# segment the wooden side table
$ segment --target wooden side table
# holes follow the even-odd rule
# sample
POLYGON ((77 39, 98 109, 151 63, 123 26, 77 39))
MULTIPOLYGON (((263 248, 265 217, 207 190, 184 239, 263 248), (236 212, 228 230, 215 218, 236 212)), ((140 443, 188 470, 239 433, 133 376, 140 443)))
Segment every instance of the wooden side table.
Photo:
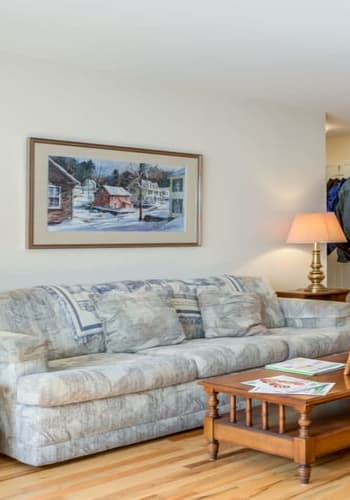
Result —
POLYGON ((339 288, 329 288, 325 290, 315 293, 307 291, 303 289, 299 289, 287 291, 277 291, 276 293, 278 297, 285 298, 289 298, 312 299, 334 301, 345 302, 347 296, 350 291, 349 289, 339 288))

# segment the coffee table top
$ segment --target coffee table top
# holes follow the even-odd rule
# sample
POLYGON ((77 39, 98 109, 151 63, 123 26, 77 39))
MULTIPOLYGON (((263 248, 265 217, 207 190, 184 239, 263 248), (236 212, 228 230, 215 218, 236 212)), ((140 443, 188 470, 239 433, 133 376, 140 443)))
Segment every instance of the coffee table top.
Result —
MULTIPOLYGON (((350 398, 350 375, 345 376, 342 369, 315 376, 309 376, 266 369, 256 369, 253 370, 209 378, 199 382, 209 392, 220 392, 235 395, 242 396, 249 399, 260 400, 282 405, 293 407, 298 410, 313 409, 311 408, 329 402, 343 399, 350 398), (327 382, 333 382, 336 384, 327 395, 321 396, 297 395, 285 394, 249 393, 251 386, 246 385, 242 382, 266 377, 270 377, 283 374, 314 381, 327 382)), ((320 358, 327 361, 346 362, 348 352, 320 358)))

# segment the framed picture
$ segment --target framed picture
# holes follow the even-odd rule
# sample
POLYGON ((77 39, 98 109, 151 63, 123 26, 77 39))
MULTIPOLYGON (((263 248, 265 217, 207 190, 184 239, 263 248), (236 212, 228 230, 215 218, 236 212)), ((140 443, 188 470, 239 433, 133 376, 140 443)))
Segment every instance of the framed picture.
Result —
POLYGON ((121 246, 191 246, 200 244, 200 217, 201 155, 155 150, 36 138, 29 138, 29 201, 28 248, 116 247, 121 246))

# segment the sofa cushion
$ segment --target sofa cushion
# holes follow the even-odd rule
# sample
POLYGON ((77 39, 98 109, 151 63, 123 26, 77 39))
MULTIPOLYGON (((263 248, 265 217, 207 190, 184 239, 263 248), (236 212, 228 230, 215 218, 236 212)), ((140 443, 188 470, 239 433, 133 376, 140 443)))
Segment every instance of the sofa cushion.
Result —
POLYGON ((106 351, 101 323, 97 316, 95 321, 94 303, 90 298, 90 294, 103 294, 113 290, 129 292, 137 290, 164 290, 172 300, 187 338, 199 338, 204 336, 203 328, 197 298, 197 290, 210 287, 249 292, 259 294, 262 300, 262 312, 263 324, 270 328, 284 326, 284 318, 275 294, 260 278, 244 277, 226 276, 182 280, 141 280, 119 281, 95 284, 83 284, 55 287, 46 286, 12 290, 0 293, 0 329, 19 333, 44 336, 48 342, 48 358, 51 360, 106 351), (73 307, 71 297, 75 297, 73 307))
POLYGON ((186 339, 200 338, 203 332, 202 327, 202 320, 199 306, 195 290, 190 292, 178 293, 171 298, 171 302, 176 311, 183 328, 186 339))
POLYGON ((204 337, 204 332, 197 298, 197 294, 200 290, 211 288, 233 291, 254 293, 258 294, 261 300, 262 308, 261 312, 262 316, 263 324, 269 328, 280 327, 285 326, 285 321, 277 296, 270 286, 262 279, 258 277, 237 277, 230 275, 221 275, 201 278, 182 280, 159 280, 161 279, 120 281, 98 284, 89 287, 91 292, 103 294, 111 290, 127 291, 146 290, 161 290, 166 291, 170 298, 175 299, 173 304, 177 311, 187 339, 191 339, 204 337))
POLYGON ((91 354, 66 358, 56 359, 58 360, 52 360, 48 362, 48 370, 51 371, 65 370, 67 369, 89 367, 104 365, 109 364, 115 364, 123 362, 137 359, 139 357, 134 353, 106 353, 101 353, 91 354))
POLYGON ((227 278, 231 281, 233 286, 239 291, 254 293, 258 294, 261 300, 262 306, 261 312, 262 314, 262 321, 265 326, 269 328, 285 327, 285 320, 282 309, 279 303, 278 297, 269 284, 263 279, 259 277, 247 276, 235 277, 237 276, 227 275, 227 278))
POLYGON ((79 343, 74 338, 74 326, 70 313, 61 297, 44 287, 36 287, 38 288, 18 289, 0 293, 0 329, 29 335, 44 336, 48 343, 48 358, 53 359, 84 354, 101 352, 105 350, 104 339, 102 333, 85 339, 79 343))
POLYGON ((333 327, 321 328, 303 328, 285 327, 271 330, 271 336, 277 340, 282 340, 287 343, 289 350, 289 358, 300 357, 307 357, 314 358, 318 357, 350 350, 350 335, 348 327, 342 328, 333 327))
POLYGON ((286 341, 267 335, 269 336, 253 336, 249 337, 225 338, 197 339, 186 341, 176 346, 168 346, 152 348, 142 351, 145 354, 159 357, 160 359, 164 356, 175 356, 190 360, 195 362, 197 368, 198 376, 202 378, 207 377, 264 366, 265 364, 284 360, 288 358, 288 347, 286 341))
POLYGON ((124 293, 114 290, 102 295, 96 295, 92 298, 95 302, 97 312, 102 321, 107 349, 110 352, 133 352, 150 347, 175 344, 182 342, 185 338, 181 324, 169 297, 164 293, 153 291, 124 293))
POLYGON ((289 298, 278 298, 285 318, 287 327, 304 328, 339 327, 350 325, 350 306, 348 302, 341 302, 318 300, 299 299, 289 298))
POLYGON ((206 338, 219 337, 237 337, 264 334, 268 330, 262 325, 261 310, 261 303, 259 298, 256 294, 233 292, 222 292, 208 288, 200 291, 198 296, 204 329, 206 338))
MULTIPOLYGON (((176 310, 183 328, 186 338, 197 338, 203 336, 203 331, 200 312, 197 297, 197 280, 190 280, 186 281, 180 280, 170 280, 153 279, 149 280, 135 280, 119 281, 97 284, 89 287, 85 286, 85 290, 89 289, 91 293, 105 294, 113 290, 126 292, 145 291, 159 291, 167 294, 172 299, 172 304, 176 310)), ((89 304, 94 307, 91 299, 89 304)))
POLYGON ((83 355, 81 361, 81 367, 77 367, 78 359, 74 368, 70 368, 23 376, 18 380, 17 402, 28 405, 36 405, 45 407, 58 406, 81 402, 114 397, 119 395, 142 392, 196 380, 197 373, 196 366, 192 360, 177 356, 157 358, 155 363, 154 357, 134 354, 132 358, 121 360, 121 356, 117 355, 114 362, 112 356, 107 356, 105 362, 101 359, 101 365, 86 366, 83 355))

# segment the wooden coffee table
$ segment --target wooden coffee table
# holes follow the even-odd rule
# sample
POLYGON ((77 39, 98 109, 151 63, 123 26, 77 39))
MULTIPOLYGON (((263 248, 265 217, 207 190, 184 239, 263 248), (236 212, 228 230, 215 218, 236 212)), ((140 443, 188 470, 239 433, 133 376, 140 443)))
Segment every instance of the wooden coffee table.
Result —
MULTIPOLYGON (((220 441, 233 442, 242 446, 293 459, 298 465, 300 482, 305 484, 309 482, 312 464, 319 457, 350 446, 350 376, 344 376, 343 369, 317 376, 308 377, 296 374, 289 374, 293 376, 318 381, 337 383, 326 396, 312 396, 253 393, 248 392, 251 388, 241 382, 268 376, 287 374, 286 372, 260 369, 246 372, 210 378, 200 381, 208 394, 208 411, 204 421, 204 432, 208 442, 209 460, 216 460, 220 441), (218 415, 218 393, 229 394, 230 410, 228 415, 218 415), (244 398, 246 407, 242 410, 237 409, 237 396, 244 398), (259 400, 261 404, 253 407, 253 400, 259 400)), ((327 360, 345 362, 347 357, 346 353, 321 358, 327 360)))

